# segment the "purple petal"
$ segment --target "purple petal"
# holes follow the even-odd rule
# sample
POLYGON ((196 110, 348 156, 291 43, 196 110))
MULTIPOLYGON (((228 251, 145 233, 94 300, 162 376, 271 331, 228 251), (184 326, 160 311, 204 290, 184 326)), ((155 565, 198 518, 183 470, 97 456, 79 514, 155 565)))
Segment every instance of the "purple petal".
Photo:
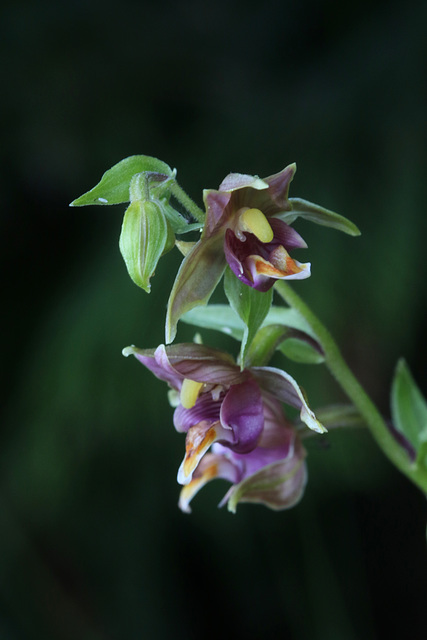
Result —
POLYGON ((275 244, 283 246, 288 251, 300 248, 307 248, 307 244, 303 239, 298 232, 278 218, 270 217, 268 221, 273 231, 274 235, 273 241, 268 245, 275 245, 275 244))
MULTIPOLYGON (((298 442, 294 454, 284 459, 271 462, 245 478, 241 482, 230 489, 222 501, 220 506, 228 501, 228 509, 234 513, 239 502, 261 503, 275 510, 282 510, 294 506, 302 497, 307 480, 306 466, 304 462, 305 451, 298 442)), ((251 453, 248 457, 255 454, 251 453)))
POLYGON ((200 382, 216 385, 229 385, 241 382, 246 379, 248 374, 243 371, 235 364, 231 356, 219 350, 193 343, 183 343, 169 346, 160 345, 156 350, 150 349, 139 349, 135 347, 128 347, 122 351, 127 356, 132 354, 143 364, 153 372, 156 377, 169 383, 174 388, 180 391, 183 379, 187 378, 200 382))
POLYGON ((227 445, 234 451, 241 453, 246 453, 254 449, 261 435, 264 424, 263 404, 261 393, 257 384, 253 380, 249 380, 240 384, 232 386, 227 393, 222 403, 220 416, 222 425, 227 429, 231 429, 234 436, 234 441, 232 445, 227 445))
POLYGON ((174 427, 180 432, 187 432, 188 429, 202 421, 213 423, 220 419, 220 412, 222 401, 222 399, 217 400, 213 400, 211 393, 203 393, 197 400, 196 404, 190 409, 186 409, 180 405, 175 409, 173 421, 174 420, 174 427))
POLYGON ((264 179, 269 186, 268 193, 275 205, 281 210, 290 210, 291 206, 288 200, 289 186, 296 172, 296 164, 294 163, 287 166, 280 172, 264 179))
POLYGON ((199 382, 216 385, 229 385, 241 382, 246 379, 248 374, 237 366, 230 355, 219 350, 202 345, 191 343, 185 343, 167 346, 165 350, 169 361, 177 373, 182 375, 183 378, 187 378, 199 382))
POLYGON ((253 282, 249 272, 244 268, 243 263, 247 255, 245 244, 238 240, 233 231, 228 229, 225 236, 224 245, 225 258, 231 269, 238 279, 249 286, 253 287, 253 282))
POLYGON ((212 190, 205 190, 203 198, 204 200, 206 211, 206 219, 203 234, 203 238, 206 239, 212 235, 222 226, 226 223, 233 211, 231 207, 227 208, 231 198, 231 193, 212 190))
POLYGON ((256 268, 252 269, 253 264, 248 260, 248 256, 256 255, 268 260, 268 244, 263 243, 250 233, 245 233, 246 241, 241 243, 232 230, 228 229, 226 233, 224 244, 225 257, 232 271, 240 281, 249 286, 263 292, 268 291, 274 284, 274 279, 268 276, 261 276, 256 272, 256 268))
POLYGON ((142 350, 135 347, 128 347, 123 350, 123 354, 127 356, 132 354, 158 378, 166 382, 173 388, 180 390, 184 377, 175 370, 171 365, 168 359, 164 345, 160 345, 156 350, 150 349, 142 350))
POLYGON ((310 408, 301 389, 297 383, 290 375, 283 371, 272 367, 253 367, 251 370, 261 388, 283 402, 300 409, 300 416, 302 421, 311 429, 319 433, 325 433, 327 430, 317 419, 314 413, 310 408))

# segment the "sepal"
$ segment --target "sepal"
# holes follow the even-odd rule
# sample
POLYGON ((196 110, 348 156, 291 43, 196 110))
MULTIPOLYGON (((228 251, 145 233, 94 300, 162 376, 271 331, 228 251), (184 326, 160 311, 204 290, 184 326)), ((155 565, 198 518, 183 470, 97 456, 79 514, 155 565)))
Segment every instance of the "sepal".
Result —
POLYGON ((352 236, 356 236, 360 235, 360 231, 355 224, 343 216, 325 208, 300 198, 289 198, 289 202, 291 206, 291 210, 280 214, 276 216, 288 224, 291 224, 298 216, 320 225, 336 229, 352 236))
POLYGON ((297 451, 290 457, 267 465, 256 472, 230 488, 220 505, 221 506, 226 503, 229 511, 235 514, 238 503, 255 503, 262 504, 273 510, 283 510, 295 506, 302 498, 307 480, 307 472, 304 458, 306 454, 302 446, 297 444, 297 451))
POLYGON ((171 343, 175 337, 177 329, 177 323, 184 313, 199 305, 206 305, 223 274, 226 262, 222 247, 222 236, 214 235, 203 242, 199 241, 184 258, 178 272, 169 298, 167 312, 165 332, 165 339, 167 344, 171 343))

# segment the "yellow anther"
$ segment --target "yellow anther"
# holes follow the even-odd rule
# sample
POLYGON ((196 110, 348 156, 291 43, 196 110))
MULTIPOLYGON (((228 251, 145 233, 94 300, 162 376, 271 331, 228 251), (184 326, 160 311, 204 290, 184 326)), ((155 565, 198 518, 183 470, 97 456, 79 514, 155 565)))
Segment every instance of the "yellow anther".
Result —
POLYGON ((189 409, 195 406, 200 390, 204 383, 194 381, 190 379, 184 379, 181 390, 180 397, 181 404, 185 409, 189 409))
POLYGON ((259 209, 253 208, 249 208, 240 215, 239 225, 242 231, 247 231, 253 233, 261 242, 266 243, 271 242, 274 236, 273 231, 266 217, 259 209))

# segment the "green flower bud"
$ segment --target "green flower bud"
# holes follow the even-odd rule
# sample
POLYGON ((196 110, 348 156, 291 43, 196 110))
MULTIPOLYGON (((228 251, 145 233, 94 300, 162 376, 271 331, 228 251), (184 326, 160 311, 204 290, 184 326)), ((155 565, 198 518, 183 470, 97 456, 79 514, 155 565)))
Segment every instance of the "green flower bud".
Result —
POLYGON ((150 279, 154 274, 158 261, 162 255, 173 246, 171 242, 173 234, 159 203, 149 200, 133 200, 126 211, 124 217, 119 244, 121 253, 125 261, 130 276, 133 281, 147 292, 151 291, 150 279))

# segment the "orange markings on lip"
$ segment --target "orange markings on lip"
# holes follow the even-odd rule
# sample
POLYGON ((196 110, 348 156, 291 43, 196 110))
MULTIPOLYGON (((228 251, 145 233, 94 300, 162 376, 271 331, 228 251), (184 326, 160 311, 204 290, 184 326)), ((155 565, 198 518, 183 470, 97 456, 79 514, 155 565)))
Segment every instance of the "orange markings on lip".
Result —
POLYGON ((190 434, 191 429, 188 433, 186 448, 186 454, 183 467, 185 475, 188 476, 193 472, 203 451, 207 450, 212 443, 216 441, 216 434, 215 428, 213 425, 204 435, 203 437, 197 432, 190 434))
POLYGON ((302 270, 288 254, 284 247, 280 246, 271 253, 270 258, 271 262, 265 260, 258 256, 256 256, 256 273, 274 277, 281 276, 293 275, 302 271, 302 270))

